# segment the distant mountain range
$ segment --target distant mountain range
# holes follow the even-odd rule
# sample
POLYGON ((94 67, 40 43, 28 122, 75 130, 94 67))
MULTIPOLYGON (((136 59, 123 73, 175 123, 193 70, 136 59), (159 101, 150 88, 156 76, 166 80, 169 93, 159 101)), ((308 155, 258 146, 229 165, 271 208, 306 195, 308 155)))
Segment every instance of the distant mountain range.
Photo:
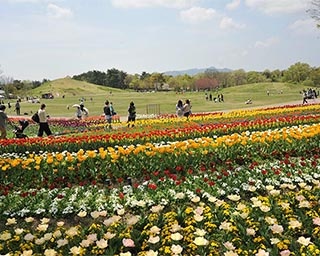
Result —
POLYGON ((170 71, 162 72, 166 75, 173 76, 183 75, 186 74, 192 76, 201 73, 203 73, 208 70, 212 71, 223 72, 229 72, 233 70, 226 68, 221 69, 213 67, 209 67, 207 68, 196 68, 184 70, 176 71, 170 71))

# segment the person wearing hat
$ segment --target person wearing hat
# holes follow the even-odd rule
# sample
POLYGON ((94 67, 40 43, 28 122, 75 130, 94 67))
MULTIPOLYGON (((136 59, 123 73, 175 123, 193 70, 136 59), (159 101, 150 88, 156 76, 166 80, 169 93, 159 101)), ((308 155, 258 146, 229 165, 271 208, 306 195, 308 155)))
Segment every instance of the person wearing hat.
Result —
POLYGON ((45 110, 46 106, 45 104, 41 104, 41 106, 39 110, 38 109, 39 121, 39 125, 38 136, 41 137, 42 137, 44 132, 45 132, 47 136, 53 135, 49 127, 48 122, 48 118, 49 116, 47 115, 45 110))

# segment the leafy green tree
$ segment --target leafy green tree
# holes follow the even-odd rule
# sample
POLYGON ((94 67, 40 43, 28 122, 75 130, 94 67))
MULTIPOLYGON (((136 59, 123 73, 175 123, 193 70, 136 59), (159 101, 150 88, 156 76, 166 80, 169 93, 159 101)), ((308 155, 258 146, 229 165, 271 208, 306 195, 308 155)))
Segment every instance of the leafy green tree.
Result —
POLYGON ((138 90, 140 87, 141 80, 140 79, 140 75, 136 74, 134 75, 128 75, 126 78, 126 83, 130 89, 138 90))
POLYGON ((72 78, 77 80, 84 81, 95 84, 100 85, 104 85, 105 87, 107 80, 107 76, 105 72, 98 71, 96 70, 92 70, 94 71, 89 71, 85 73, 81 73, 83 74, 73 76, 72 78))
POLYGON ((274 82, 280 82, 283 76, 283 72, 278 69, 277 70, 273 70, 271 73, 271 81, 274 82))
POLYGON ((319 87, 320 87, 320 67, 314 67, 316 68, 312 68, 310 75, 310 80, 312 80, 314 84, 314 86, 319 87))
POLYGON ((151 76, 152 75, 148 73, 144 71, 143 71, 140 77, 141 80, 143 80, 151 76))
POLYGON ((259 73, 261 72, 254 71, 250 71, 248 72, 247 73, 247 83, 256 83, 263 82, 267 81, 267 79, 264 74, 259 73))
POLYGON ((238 69, 240 70, 236 70, 232 72, 233 79, 235 84, 233 85, 241 85, 247 83, 247 77, 246 72, 242 69, 238 69))
POLYGON ((292 65, 285 71, 284 76, 285 82, 300 83, 301 83, 309 78, 311 71, 311 67, 308 65, 310 64, 304 63, 299 62, 292 65))
POLYGON ((180 79, 176 76, 171 76, 167 78, 167 83, 168 83, 170 87, 174 89, 174 91, 179 91, 181 90, 179 80, 180 79))
POLYGON ((310 17, 312 17, 317 23, 317 27, 320 28, 320 0, 313 0, 310 2, 312 7, 306 11, 309 13, 310 17))
POLYGON ((149 78, 151 84, 151 88, 153 86, 155 90, 161 89, 161 87, 165 81, 165 77, 164 77, 163 73, 152 73, 150 77, 149 78))
POLYGON ((111 87, 123 89, 127 89, 128 87, 128 86, 125 82, 125 81, 127 74, 127 73, 118 70, 114 68, 113 69, 109 69, 107 70, 106 79, 106 85, 110 86, 111 87))

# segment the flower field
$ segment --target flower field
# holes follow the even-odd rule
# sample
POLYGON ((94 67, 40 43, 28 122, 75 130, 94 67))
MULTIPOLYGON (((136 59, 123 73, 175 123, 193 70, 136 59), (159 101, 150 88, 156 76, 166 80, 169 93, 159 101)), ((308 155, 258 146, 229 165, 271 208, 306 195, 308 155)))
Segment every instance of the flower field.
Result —
MULTIPOLYGON (((103 118, 97 118, 79 122, 59 119, 51 120, 50 125, 58 136, 48 138, 10 139, 0 141, 0 255, 72 255, 159 256, 262 255, 320 255, 320 104, 310 104, 260 109, 194 114, 188 120, 166 115, 151 119, 137 120, 134 128, 128 128, 122 123, 113 123, 113 130, 106 132, 103 118)), ((36 125, 31 123, 30 128, 34 129, 36 125)))

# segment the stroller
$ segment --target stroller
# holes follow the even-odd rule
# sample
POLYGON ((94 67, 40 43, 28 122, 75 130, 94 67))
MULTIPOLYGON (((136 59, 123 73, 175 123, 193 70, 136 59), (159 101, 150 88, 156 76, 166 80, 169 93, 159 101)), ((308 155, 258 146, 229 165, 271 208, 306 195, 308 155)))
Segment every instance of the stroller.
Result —
POLYGON ((14 129, 13 133, 15 134, 16 138, 28 138, 28 136, 27 135, 23 133, 25 129, 29 124, 30 123, 26 120, 19 120, 20 127, 14 125, 14 129))

